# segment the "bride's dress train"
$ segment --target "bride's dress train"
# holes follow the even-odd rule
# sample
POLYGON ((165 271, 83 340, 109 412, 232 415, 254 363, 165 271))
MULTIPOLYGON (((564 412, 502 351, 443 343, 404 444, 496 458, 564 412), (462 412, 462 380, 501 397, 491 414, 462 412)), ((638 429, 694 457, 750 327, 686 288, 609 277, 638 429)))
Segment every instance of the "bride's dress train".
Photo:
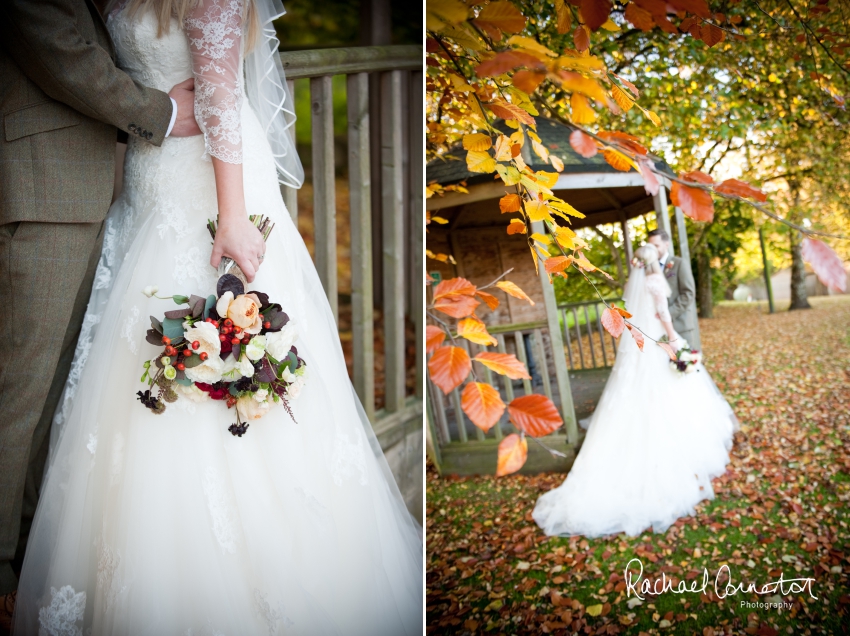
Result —
MULTIPOLYGON (((549 535, 580 535, 595 537, 623 532, 634 536, 651 527, 657 532, 663 531, 680 517, 693 515, 696 503, 714 496, 710 479, 724 473, 738 420, 701 363, 698 372, 682 375, 669 369, 669 356, 647 338, 644 352, 639 351, 632 337, 625 333, 620 340, 616 361, 575 462, 563 484, 540 497, 533 511, 534 520, 549 535)), ((666 309, 666 299, 659 287, 666 284, 661 274, 646 275, 642 268, 631 272, 626 292, 627 310, 633 314, 632 322, 656 338, 664 332, 655 312, 666 309)))
MULTIPOLYGON (((217 214, 213 166, 204 156, 205 138, 168 138, 159 149, 132 137, 126 157, 125 187, 106 220, 103 253, 65 398, 54 425, 50 462, 30 539, 17 598, 14 633, 22 635, 235 636, 266 634, 397 636, 422 632, 422 532, 408 513, 348 377, 333 316, 310 257, 282 202, 270 144, 247 99, 241 103, 242 160, 248 213, 268 215, 275 223, 262 268, 249 289, 262 290, 284 307, 299 331, 298 350, 309 366, 306 385, 291 405, 296 422, 277 406, 239 438, 227 431, 235 416, 222 402, 192 402, 184 397, 156 416, 135 400, 144 363, 157 350, 144 341, 149 317, 177 307, 172 301, 146 298, 140 290, 158 284, 162 295, 214 292, 215 272, 209 265, 211 241, 204 223, 217 214)), ((193 75, 186 34, 173 23, 171 32, 158 39, 155 19, 148 13, 131 19, 120 12, 109 21, 121 65, 141 83, 165 90, 193 75)))

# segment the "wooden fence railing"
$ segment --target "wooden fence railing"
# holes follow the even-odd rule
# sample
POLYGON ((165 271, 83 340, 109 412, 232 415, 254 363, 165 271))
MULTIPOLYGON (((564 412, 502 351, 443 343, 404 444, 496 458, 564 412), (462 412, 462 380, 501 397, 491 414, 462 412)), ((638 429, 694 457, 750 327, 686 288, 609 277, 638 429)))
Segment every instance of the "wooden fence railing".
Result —
MULTIPOLYGON (((311 110, 313 207, 315 239, 315 264, 335 316, 338 320, 337 252, 332 77, 340 74, 347 77, 348 174, 351 238, 350 248, 353 357, 353 383, 409 505, 415 507, 417 487, 421 502, 423 321, 422 288, 422 263, 424 255, 421 228, 423 216, 423 55, 422 46, 378 46, 286 52, 279 55, 293 96, 297 79, 309 78, 311 110), (383 409, 375 409, 375 370, 374 335, 376 296, 380 296, 384 342, 385 399, 383 409), (414 324, 417 374, 415 388, 409 395, 406 388, 405 339, 405 317, 414 324), (372 183, 380 183, 380 197, 373 196, 372 183), (377 105, 381 121, 369 121, 377 105), (379 148, 379 163, 371 154, 379 148)), ((283 186, 282 194, 294 221, 298 218, 296 191, 283 186)))
MULTIPOLYGON (((562 332, 570 370, 587 369, 601 367, 613 367, 616 351, 616 340, 602 328, 601 317, 605 304, 601 299, 581 302, 558 304, 558 310, 562 332)), ((620 300, 616 298, 608 298, 608 303, 620 300)))

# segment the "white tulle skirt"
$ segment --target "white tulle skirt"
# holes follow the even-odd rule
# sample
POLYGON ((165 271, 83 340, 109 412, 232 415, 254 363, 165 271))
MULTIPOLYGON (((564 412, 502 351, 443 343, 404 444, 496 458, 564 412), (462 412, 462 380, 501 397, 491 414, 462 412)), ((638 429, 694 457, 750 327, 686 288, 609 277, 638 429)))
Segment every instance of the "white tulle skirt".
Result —
MULTIPOLYGON (((634 537, 650 527, 657 532, 664 531, 680 517, 692 515, 696 504, 714 496, 711 479, 725 472, 737 419, 702 364, 699 371, 684 375, 670 371, 668 354, 647 339, 645 351, 639 353, 629 334, 622 335, 616 361, 575 462, 563 484, 538 498, 532 517, 547 535, 598 537, 623 532, 634 537)), ((660 322, 647 310, 633 321, 656 335, 663 333, 660 322)))
POLYGON ((102 259, 69 383, 51 435, 51 456, 20 582, 15 619, 15 634, 163 636, 167 635, 352 634, 393 636, 422 633, 422 531, 409 515, 347 375, 336 326, 312 261, 282 202, 267 141, 246 101, 243 111, 243 143, 246 202, 249 213, 267 215, 275 221, 264 263, 250 289, 264 291, 290 315, 300 334, 295 346, 308 365, 307 383, 292 406, 296 422, 279 406, 253 424, 241 439, 226 430, 236 419, 222 402, 192 402, 183 397, 158 416, 136 401, 143 365, 157 350, 143 339, 151 316, 176 308, 172 301, 146 298, 140 290, 157 284, 161 295, 214 293, 215 273, 208 263, 212 243, 204 224, 217 213, 212 163, 203 159, 203 138, 168 139, 161 148, 131 141, 126 161, 125 190, 109 212, 102 259))

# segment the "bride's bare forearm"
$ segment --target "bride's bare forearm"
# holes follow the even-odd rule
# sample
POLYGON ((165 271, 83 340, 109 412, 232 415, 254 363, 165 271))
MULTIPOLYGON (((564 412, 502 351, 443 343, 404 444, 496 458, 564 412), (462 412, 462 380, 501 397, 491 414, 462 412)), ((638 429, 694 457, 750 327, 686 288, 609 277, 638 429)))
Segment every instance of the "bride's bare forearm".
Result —
POLYGON ((222 257, 228 257, 234 260, 246 276, 248 282, 252 282, 259 267, 266 248, 262 236, 255 226, 249 221, 245 203, 243 181, 243 168, 241 164, 233 164, 212 158, 218 202, 218 225, 210 262, 213 267, 218 267, 222 257))
POLYGON ((672 322, 662 320, 662 324, 664 328, 668 338, 668 340, 672 342, 676 338, 675 331, 673 327, 672 322))
POLYGON ((215 177, 219 216, 219 224, 228 225, 245 217, 246 215, 245 209, 243 179, 243 164, 228 163, 213 156, 212 160, 215 177))

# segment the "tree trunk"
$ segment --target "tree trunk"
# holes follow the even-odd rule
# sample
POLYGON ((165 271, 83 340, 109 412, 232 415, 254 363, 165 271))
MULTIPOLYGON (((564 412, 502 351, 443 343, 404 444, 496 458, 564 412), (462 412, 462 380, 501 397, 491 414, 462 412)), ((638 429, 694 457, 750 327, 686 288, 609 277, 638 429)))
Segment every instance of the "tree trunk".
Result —
POLYGON ((801 232, 792 229, 790 233, 791 254, 792 258, 791 273, 791 299, 790 310, 811 308, 807 298, 805 265, 802 256, 802 243, 803 237, 801 232))
POLYGON ((704 318, 713 318, 713 312, 712 273, 710 267, 710 256, 705 250, 701 250, 696 254, 697 266, 697 290, 698 312, 699 317, 704 318))

